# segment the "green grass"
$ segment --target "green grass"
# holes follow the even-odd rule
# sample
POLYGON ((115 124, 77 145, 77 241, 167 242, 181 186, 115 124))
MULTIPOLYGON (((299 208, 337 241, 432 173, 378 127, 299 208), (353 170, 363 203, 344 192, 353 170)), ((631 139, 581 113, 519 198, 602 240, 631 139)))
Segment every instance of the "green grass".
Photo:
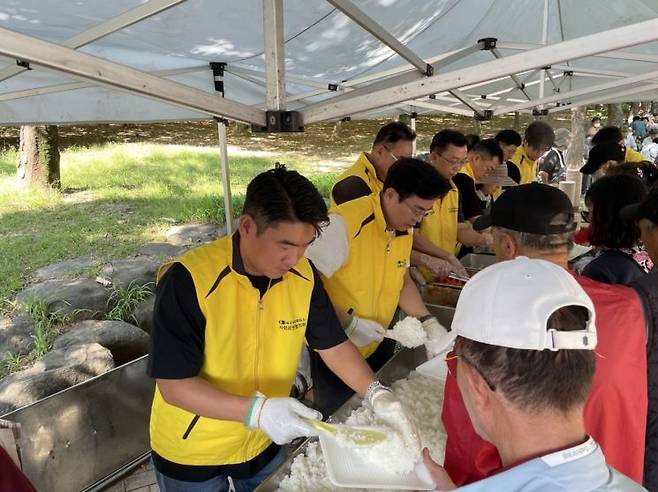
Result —
MULTIPOLYGON (((224 223, 224 211, 218 153, 216 148, 136 144, 109 144, 90 148, 70 148, 62 153, 61 162, 62 193, 46 190, 17 191, 14 187, 16 151, 6 151, 0 154, 0 282, 0 300, 10 298, 25 285, 34 270, 51 263, 83 255, 93 255, 101 264, 111 257, 121 257, 135 253, 141 244, 152 241, 162 241, 164 231, 174 224, 196 221, 224 223)), ((231 180, 235 215, 239 214, 247 184, 257 173, 272 167, 276 159, 308 176, 327 197, 336 174, 320 174, 299 160, 287 160, 281 157, 237 157, 230 158, 231 180)))
POLYGON ((141 286, 131 284, 127 289, 120 286, 112 286, 112 292, 108 301, 109 305, 113 306, 104 318, 108 320, 123 321, 131 323, 136 325, 138 321, 133 314, 134 310, 140 303, 148 298, 152 294, 148 284, 141 286))

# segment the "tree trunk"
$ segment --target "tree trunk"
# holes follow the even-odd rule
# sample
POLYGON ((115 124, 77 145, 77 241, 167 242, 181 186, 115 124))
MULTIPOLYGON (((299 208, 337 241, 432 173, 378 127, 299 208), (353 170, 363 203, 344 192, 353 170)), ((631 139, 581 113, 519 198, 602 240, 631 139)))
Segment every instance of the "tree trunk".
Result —
POLYGON ((621 104, 608 104, 608 115, 607 126, 614 126, 621 127, 624 122, 624 113, 621 104))
POLYGON ((640 110, 640 103, 636 101, 634 102, 632 102, 630 106, 630 116, 633 116, 638 114, 640 110))
POLYGON ((585 128, 586 124, 585 119, 585 106, 579 106, 571 109, 571 141, 568 149, 566 163, 568 169, 580 169, 585 151, 585 128))
POLYGON ((567 180, 575 182, 576 195, 575 200, 577 207, 579 204, 580 192, 582 188, 582 175, 579 170, 583 162, 583 156, 585 152, 585 131, 586 123, 585 119, 586 107, 580 106, 571 109, 571 139, 566 156, 567 174, 567 180))
POLYGON ((58 136, 58 128, 55 124, 48 126, 21 126, 17 171, 17 187, 22 188, 30 186, 50 187, 60 189, 60 158, 58 136))

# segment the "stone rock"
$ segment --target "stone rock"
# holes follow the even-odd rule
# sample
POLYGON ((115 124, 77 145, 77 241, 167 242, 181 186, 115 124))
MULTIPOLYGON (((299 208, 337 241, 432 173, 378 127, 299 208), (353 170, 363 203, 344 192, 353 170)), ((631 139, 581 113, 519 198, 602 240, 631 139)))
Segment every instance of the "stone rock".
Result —
POLYGON ((96 261, 90 256, 83 256, 71 259, 45 266, 35 271, 34 278, 38 280, 59 279, 64 279, 73 277, 78 275, 82 272, 96 265, 96 261))
POLYGON ((101 276, 110 279, 113 285, 119 286, 125 289, 131 286, 143 286, 149 284, 148 287, 154 290, 155 286, 156 273, 160 265, 160 262, 147 257, 137 257, 134 258, 115 260, 105 265, 101 271, 101 276))
POLYGON ((97 344, 93 343, 84 345, 77 345, 70 347, 51 351, 30 368, 11 374, 0 381, 0 415, 29 404, 62 390, 108 371, 114 367, 111 351, 97 344))
POLYGON ((180 256, 187 248, 164 242, 154 242, 145 244, 139 249, 139 255, 150 257, 159 261, 180 256))
POLYGON ((4 318, 0 319, 0 362, 4 361, 9 355, 26 355, 31 351, 33 343, 33 338, 35 331, 35 324, 30 318, 20 315, 12 318, 4 318))
POLYGON ((135 309, 132 314, 138 326, 143 330, 148 333, 152 333, 153 321, 153 315, 155 299, 155 296, 151 296, 139 304, 135 309))
POLYGON ((47 304, 49 313, 59 312, 68 315, 77 320, 98 318, 108 311, 108 300, 110 296, 110 291, 91 279, 75 279, 73 280, 49 280, 29 287, 18 294, 16 299, 18 305, 24 307, 31 300, 39 301, 43 299, 47 304))
POLYGON ((172 227, 165 234, 167 243, 179 246, 194 245, 208 242, 226 234, 226 229, 215 224, 185 224, 172 227))
POLYGON ((139 328, 123 321, 101 321, 87 320, 73 325, 62 335, 53 342, 53 349, 64 349, 79 345, 84 345, 92 343, 97 343, 110 351, 117 366, 133 360, 147 353, 149 345, 149 335, 139 328))

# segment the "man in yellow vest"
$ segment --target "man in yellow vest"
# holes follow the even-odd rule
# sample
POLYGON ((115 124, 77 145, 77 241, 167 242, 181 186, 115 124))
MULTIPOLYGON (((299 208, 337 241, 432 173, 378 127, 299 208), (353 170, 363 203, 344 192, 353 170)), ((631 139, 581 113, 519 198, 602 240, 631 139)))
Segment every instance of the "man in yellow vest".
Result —
POLYGON ((308 245, 317 237, 328 211, 320 194, 306 178, 280 166, 257 176, 249 185, 237 233, 201 246, 164 265, 159 273, 148 373, 157 380, 150 421, 150 438, 156 475, 161 491, 227 491, 231 481, 236 491, 251 491, 286 457, 279 445, 315 433, 303 418, 321 418, 320 414, 289 396, 304 343, 316 351, 330 369, 369 402, 376 414, 413 443, 417 441, 412 424, 392 392, 375 380, 374 375, 354 345, 346 337, 314 267, 303 255, 308 245))
POLYGON ((646 160, 642 154, 625 145, 623 135, 621 129, 615 126, 607 126, 600 129, 592 138, 591 142, 592 146, 610 142, 616 143, 625 147, 625 154, 623 160, 625 162, 641 162, 646 160))
POLYGON ((464 165, 456 176, 454 176, 453 181, 458 188, 461 201, 462 210, 464 219, 472 223, 479 216, 485 213, 486 203, 478 195, 476 187, 480 180, 494 172, 499 165, 503 164, 503 151, 497 142, 493 139, 485 139, 479 141, 468 154, 469 161, 464 165))
POLYGON ((552 147, 555 137, 554 132, 550 125, 542 121, 535 121, 528 126, 525 132, 522 145, 516 149, 514 155, 510 158, 510 162, 517 168, 520 176, 519 184, 525 184, 537 181, 537 159, 552 147))
MULTIPOLYGON (((330 224, 323 232, 322 236, 309 247, 307 255, 321 272, 324 285, 345 331, 375 371, 393 354, 394 343, 388 339, 382 344, 386 328, 391 322, 398 306, 408 315, 420 318, 430 338, 443 330, 435 318, 430 315, 408 271, 413 238, 413 227, 432 208, 433 202, 449 190, 449 185, 430 164, 416 159, 402 157, 389 169, 382 191, 330 208, 330 224)), ((339 403, 351 394, 346 387, 325 369, 323 362, 312 356, 312 375, 315 387, 313 399, 322 410, 339 403)))
POLYGON ((351 200, 374 193, 378 193, 382 191, 388 170, 395 161, 402 157, 408 157, 412 156, 413 143, 416 137, 415 132, 402 122, 392 122, 382 127, 377 133, 369 153, 362 152, 354 164, 340 175, 331 192, 331 205, 338 205, 351 200))
POLYGON ((471 246, 489 245, 489 237, 473 230, 470 224, 464 220, 460 202, 460 193, 452 180, 468 162, 467 140, 461 132, 451 129, 444 129, 434 135, 430 147, 429 159, 442 178, 449 181, 450 189, 441 199, 435 201, 430 212, 422 221, 419 229, 415 230, 411 260, 412 264, 420 267, 426 279, 445 276, 452 271, 462 275, 467 274, 455 256, 459 242, 471 246))

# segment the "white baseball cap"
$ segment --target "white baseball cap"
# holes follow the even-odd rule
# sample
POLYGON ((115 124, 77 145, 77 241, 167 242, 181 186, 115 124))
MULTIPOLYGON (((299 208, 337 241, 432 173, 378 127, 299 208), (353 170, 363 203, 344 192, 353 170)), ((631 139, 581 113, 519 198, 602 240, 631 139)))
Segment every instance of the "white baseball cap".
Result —
POLYGON ((593 350, 597 342, 594 307, 590 298, 567 270, 548 261, 519 257, 492 265, 474 275, 465 285, 460 295, 449 335, 453 341, 459 336, 490 345, 519 349, 540 350, 548 349, 554 351, 565 349, 593 350), (554 312, 566 306, 581 306, 589 310, 589 318, 585 329, 572 331, 547 330, 547 321, 554 312))

